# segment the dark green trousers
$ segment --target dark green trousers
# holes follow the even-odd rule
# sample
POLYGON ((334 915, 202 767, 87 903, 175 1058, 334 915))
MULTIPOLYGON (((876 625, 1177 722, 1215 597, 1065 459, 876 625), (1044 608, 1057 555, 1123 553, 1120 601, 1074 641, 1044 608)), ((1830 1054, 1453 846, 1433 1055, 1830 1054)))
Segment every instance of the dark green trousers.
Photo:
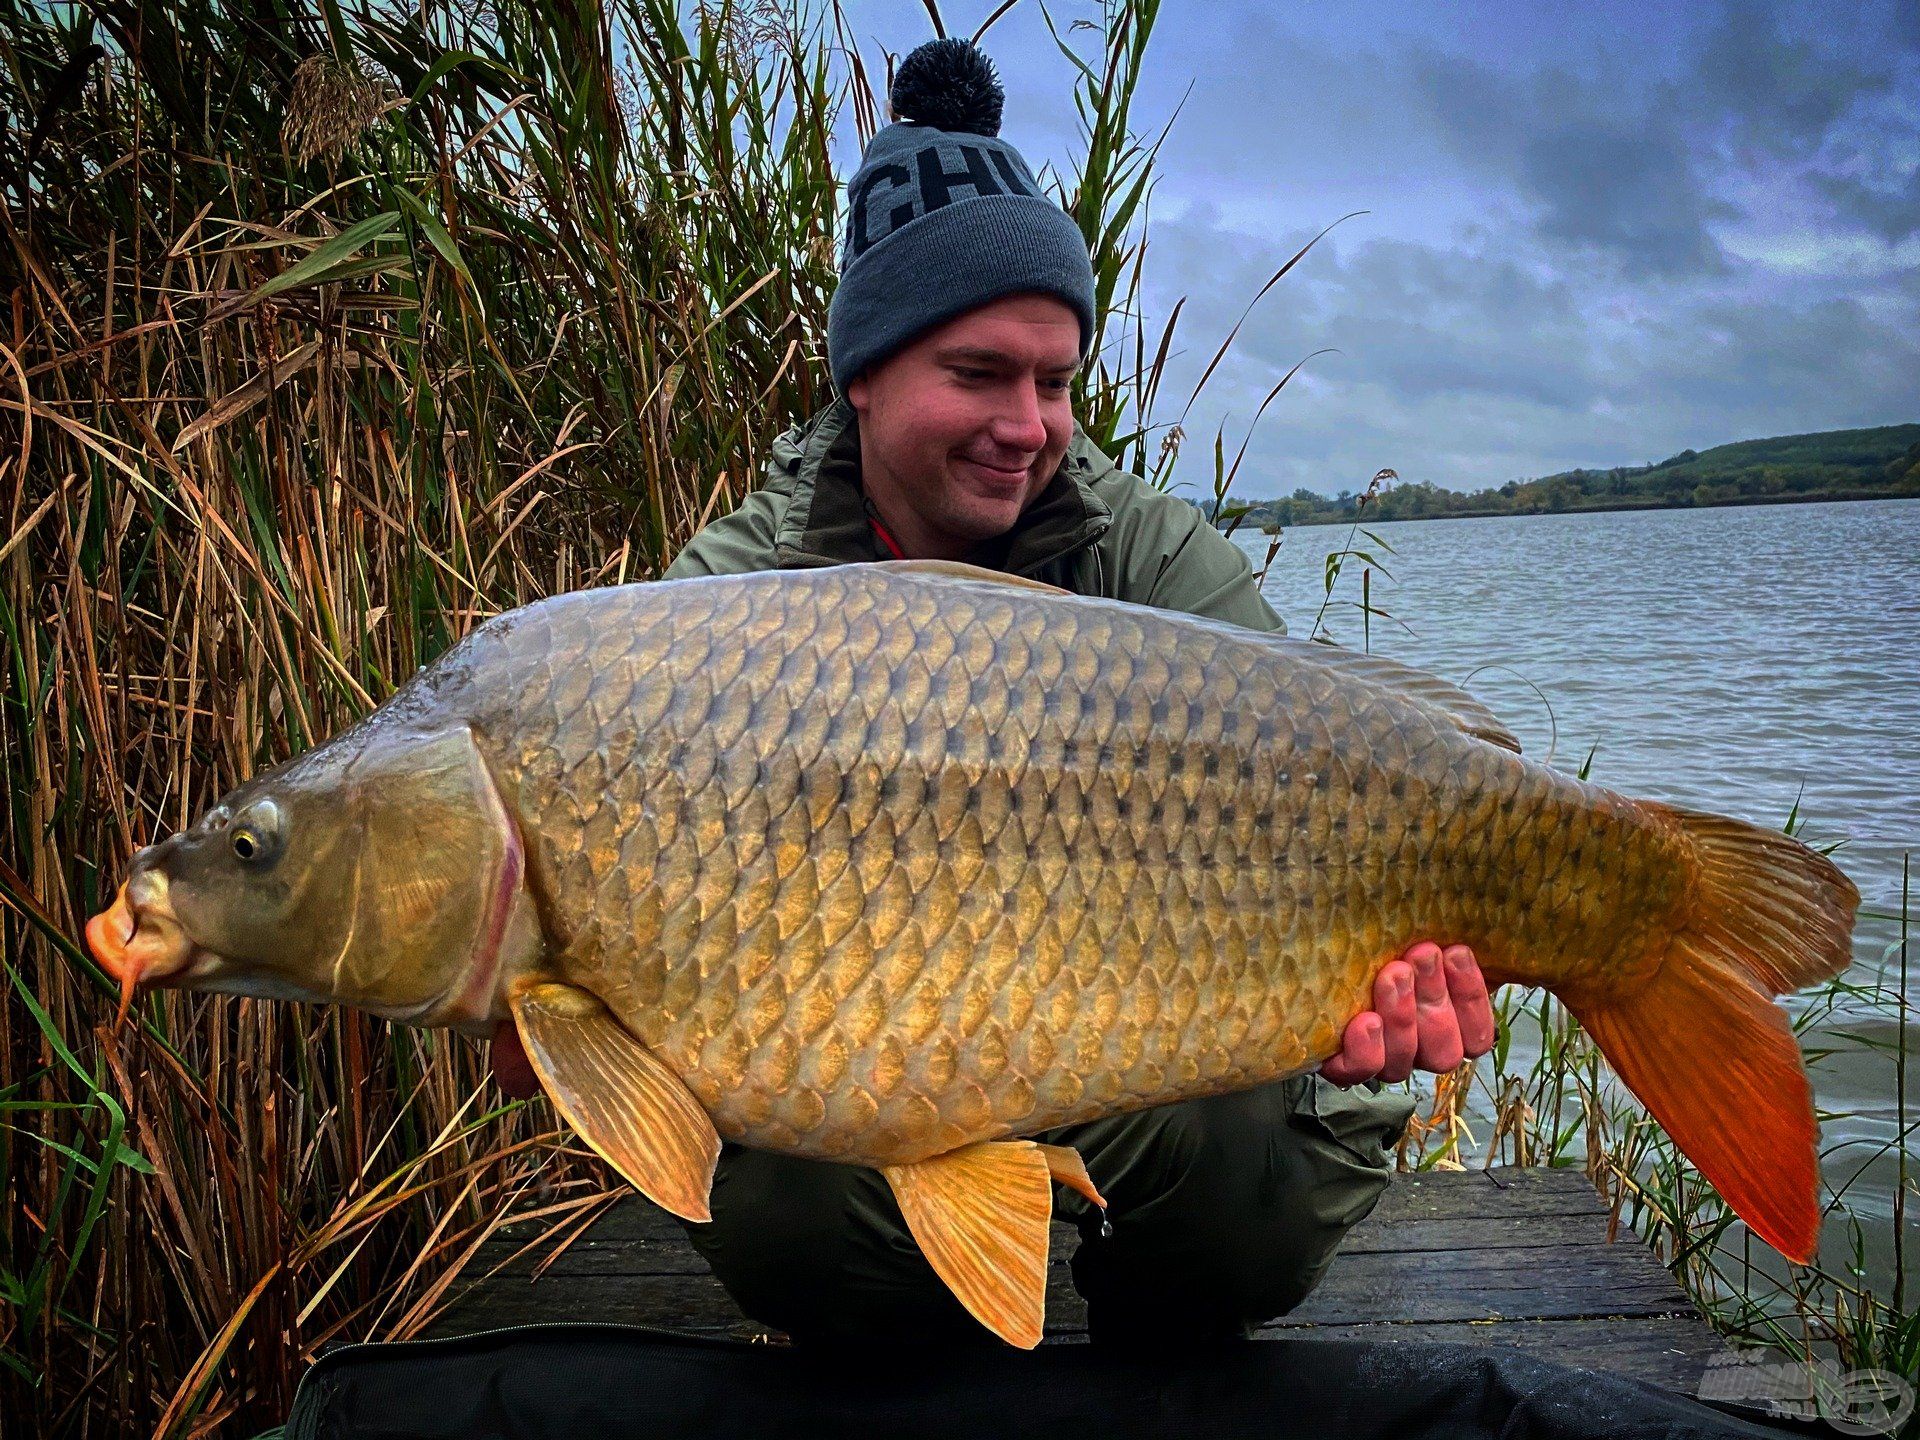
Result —
MULTIPOLYGON (((1234 1337, 1296 1306, 1318 1283, 1346 1231, 1371 1211, 1390 1178, 1391 1156, 1413 1106, 1405 1094, 1343 1090, 1311 1074, 1244 1092, 1175 1104, 1039 1133, 1033 1138, 1077 1148, 1110 1207, 1111 1234, 1102 1235, 1099 1212, 1075 1193, 1055 1185, 1055 1213, 1081 1230, 1071 1269, 1096 1342, 1186 1343, 1234 1337)), ((995 1342, 940 1282, 907 1230, 884 1176, 874 1170, 727 1146, 721 1156, 712 1193, 712 1223, 686 1226, 692 1242, 745 1314, 804 1343, 995 1342)))

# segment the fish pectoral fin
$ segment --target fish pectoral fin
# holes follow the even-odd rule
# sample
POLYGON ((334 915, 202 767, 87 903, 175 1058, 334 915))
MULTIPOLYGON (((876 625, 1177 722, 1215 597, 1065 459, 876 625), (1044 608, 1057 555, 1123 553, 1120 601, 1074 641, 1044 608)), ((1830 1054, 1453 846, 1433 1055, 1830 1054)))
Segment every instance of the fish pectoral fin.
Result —
POLYGON ((1079 1152, 1071 1147, 1035 1142, 1047 1164, 1052 1180, 1067 1186, 1104 1211, 1107 1207, 1107 1203, 1096 1187, 1079 1152))
POLYGON ((1012 1345, 1028 1350, 1042 1338, 1052 1198, 1049 1161, 1038 1144, 1019 1140, 976 1143, 917 1163, 882 1167, 911 1232, 934 1269, 972 1315, 1012 1345))
POLYGON ((912 559, 874 562, 896 572, 1004 585, 1063 595, 1074 593, 1059 587, 1026 577, 988 569, 957 561, 912 559))
POLYGON ((536 982, 520 988, 510 999, 518 1033, 540 1083, 578 1135, 648 1199, 681 1218, 702 1223, 710 1220, 709 1195, 721 1143, 712 1121, 683 1081, 633 1037, 599 999, 583 989, 557 982, 536 982))

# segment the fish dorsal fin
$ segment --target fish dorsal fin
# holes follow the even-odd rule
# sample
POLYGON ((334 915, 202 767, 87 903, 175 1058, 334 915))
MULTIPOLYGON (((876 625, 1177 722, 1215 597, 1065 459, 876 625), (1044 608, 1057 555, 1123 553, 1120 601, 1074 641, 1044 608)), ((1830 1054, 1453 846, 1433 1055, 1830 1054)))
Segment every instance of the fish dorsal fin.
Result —
MULTIPOLYGON (((1418 701, 1466 733, 1516 753, 1522 752, 1519 740, 1487 706, 1459 686, 1417 668, 1376 655, 1278 635, 1261 635, 1270 645, 1327 670, 1354 676, 1418 701)), ((915 559, 873 562, 895 572, 1006 585, 1060 595, 1072 592, 1032 579, 954 561, 915 559)))
POLYGON ((556 982, 535 982, 520 987, 510 999, 517 1029, 536 1076, 574 1130, 642 1194, 673 1214, 698 1223, 710 1220, 709 1195, 721 1142, 711 1120, 681 1079, 634 1038, 598 998, 579 988, 556 982))
POLYGON ((1037 580, 955 561, 923 559, 872 562, 894 572, 999 584, 1067 596, 1073 592, 1037 580))
POLYGON ((1337 646, 1276 636, 1270 642, 1306 663, 1315 664, 1328 671, 1351 676, 1419 701, 1466 733, 1513 752, 1521 754, 1521 742, 1487 706, 1459 686, 1417 668, 1378 655, 1347 650, 1337 646))
POLYGON ((1029 1140, 975 1143, 916 1163, 882 1167, 911 1232, 935 1271, 972 1315, 1009 1343, 1027 1350, 1037 1345, 1042 1336, 1052 1198, 1049 1161, 1040 1147, 1029 1140))

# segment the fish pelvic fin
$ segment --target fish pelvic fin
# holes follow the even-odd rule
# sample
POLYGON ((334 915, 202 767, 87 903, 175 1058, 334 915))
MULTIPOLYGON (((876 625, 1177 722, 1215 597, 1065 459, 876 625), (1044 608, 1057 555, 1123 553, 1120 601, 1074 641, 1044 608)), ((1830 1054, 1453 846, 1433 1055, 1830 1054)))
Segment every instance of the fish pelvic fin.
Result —
POLYGON ((1818 1129, 1799 1043, 1775 995, 1830 978, 1849 964, 1858 890, 1832 862, 1790 837, 1726 818, 1648 803, 1647 808, 1678 826, 1692 843, 1698 869, 1682 923, 1652 979, 1629 993, 1597 1001, 1567 1000, 1616 1072, 1751 1229, 1791 1261, 1811 1264, 1820 1238, 1818 1129))
POLYGON ((1047 1164, 1051 1179, 1077 1192, 1090 1202, 1103 1210, 1107 1208, 1107 1203, 1096 1187, 1079 1152, 1071 1147, 1035 1142, 1047 1164))
POLYGON ((694 1222, 710 1221, 709 1197, 721 1141, 710 1118, 680 1078, 630 1034, 596 996, 574 986, 548 981, 522 985, 510 998, 516 1027, 536 1077, 575 1132, 643 1195, 675 1215, 694 1222))
POLYGON ((1007 1342, 1027 1350, 1039 1344, 1043 1331, 1052 1196, 1050 1162, 1042 1147, 1028 1140, 981 1142, 910 1164, 882 1167, 911 1233, 934 1269, 970 1313, 1007 1342))

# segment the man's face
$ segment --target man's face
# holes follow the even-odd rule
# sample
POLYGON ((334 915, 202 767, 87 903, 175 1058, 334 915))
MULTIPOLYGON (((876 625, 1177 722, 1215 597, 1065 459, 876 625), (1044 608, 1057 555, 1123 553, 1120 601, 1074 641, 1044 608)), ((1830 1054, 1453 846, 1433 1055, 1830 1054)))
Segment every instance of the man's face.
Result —
POLYGON ((910 556, 956 559, 980 543, 1005 534, 1056 472, 1073 434, 1070 388, 1079 357, 1080 327, 1072 309, 1051 296, 1021 295, 1000 299, 935 328, 850 383, 847 397, 859 416, 863 483, 910 556))

